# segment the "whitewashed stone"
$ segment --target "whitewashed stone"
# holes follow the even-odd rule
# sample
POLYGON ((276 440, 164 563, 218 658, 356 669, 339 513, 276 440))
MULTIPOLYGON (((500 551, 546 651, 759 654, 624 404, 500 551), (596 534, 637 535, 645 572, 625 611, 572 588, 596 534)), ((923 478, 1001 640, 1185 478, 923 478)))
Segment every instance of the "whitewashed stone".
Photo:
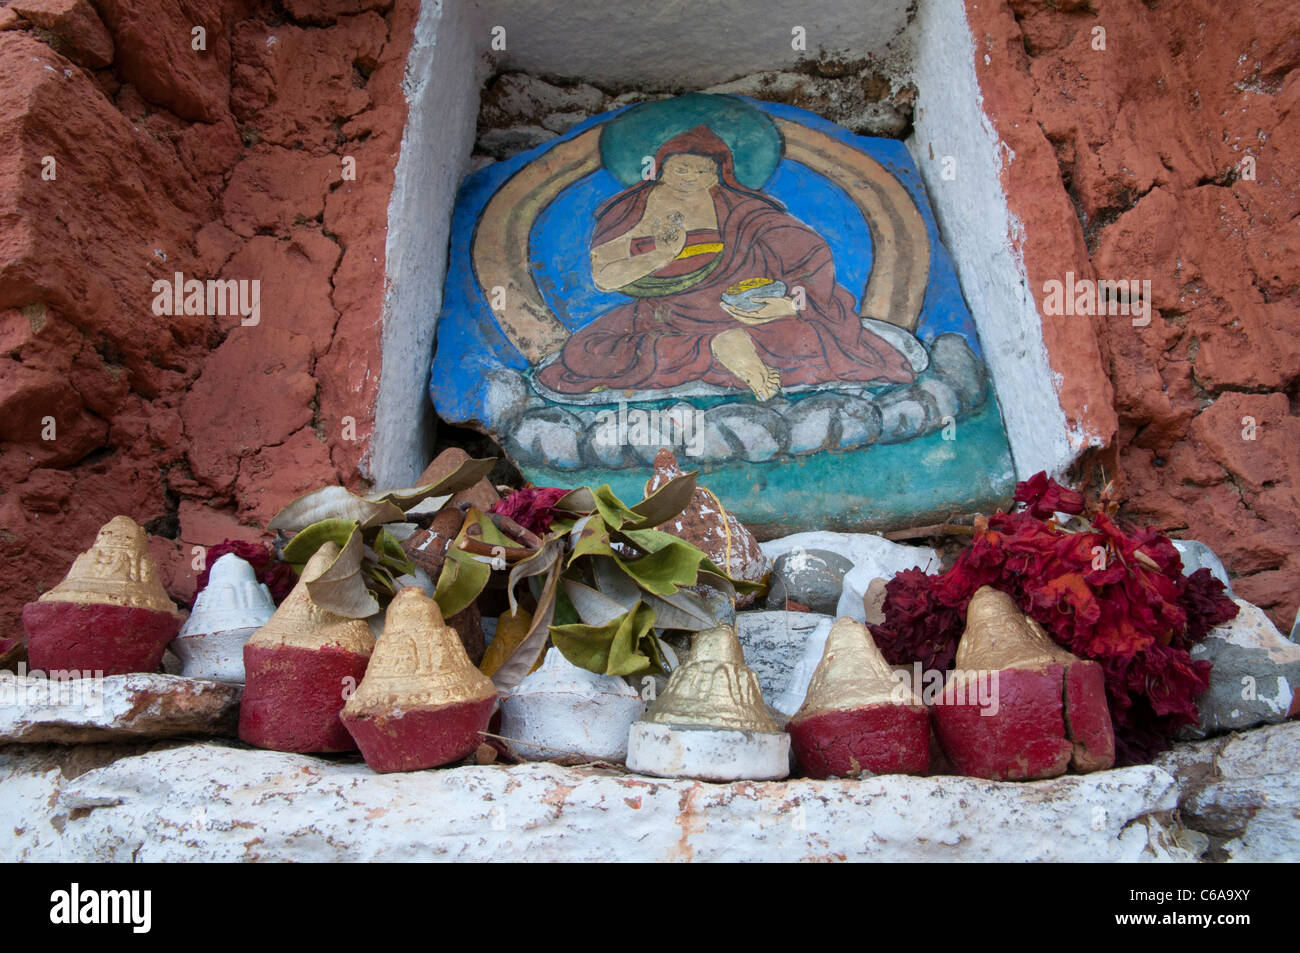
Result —
MULTIPOLYGON (((834 618, 828 615, 777 610, 771 611, 739 612, 736 616, 737 634, 742 646, 746 663, 758 677, 763 697, 779 710, 788 715, 793 714, 774 702, 789 691, 800 661, 808 650, 808 644, 819 640, 823 644, 834 618)), ((820 660, 820 647, 816 655, 820 660)), ((804 681, 803 692, 808 687, 804 681)))
POLYGON ((508 739, 512 749, 524 760, 569 762, 598 761, 622 762, 627 756, 628 734, 634 722, 644 713, 645 704, 640 695, 622 678, 596 674, 572 665, 557 649, 551 648, 539 669, 522 680, 515 690, 501 700, 501 734, 508 739))
POLYGON ((1190 736, 1203 735, 1225 730, 1238 730, 1265 723, 1276 723, 1286 719, 1293 705, 1296 687, 1300 685, 1300 646, 1283 637, 1261 609, 1240 599, 1234 599, 1239 609, 1238 616, 1225 626, 1213 628, 1204 640, 1191 648, 1191 658, 1213 662, 1209 689, 1196 700, 1201 716, 1199 728, 1186 732, 1190 736))
POLYGON ((942 563, 938 554, 933 548, 900 544, 872 534, 854 534, 827 532, 805 532, 791 535, 759 544, 766 555, 773 560, 795 549, 822 549, 840 554, 852 562, 854 567, 844 578, 841 596, 835 612, 836 616, 848 616, 860 622, 866 621, 863 597, 872 579, 878 577, 888 580, 902 570, 917 567, 931 573, 938 572, 942 563))
POLYGON ((1145 766, 1025 783, 895 775, 852 781, 743 782, 723 785, 647 778, 607 769, 568 768, 546 763, 468 767, 378 776, 357 762, 204 743, 160 747, 87 770, 83 764, 64 774, 63 763, 89 749, 0 748, 0 861, 159 862, 266 860, 336 863, 366 861, 876 861, 1088 861, 1191 860, 1170 814, 1179 803, 1175 777, 1161 767, 1145 766))
POLYGON ((182 735, 235 736, 241 690, 238 685, 163 674, 139 673, 91 678, 59 680, 28 676, 23 663, 18 674, 0 671, 0 744, 75 744, 182 735))
POLYGON ((193 610, 170 646, 182 663, 179 674, 185 677, 244 683, 243 646, 253 634, 271 618, 276 607, 267 587, 257 581, 253 566, 235 554, 224 554, 211 566, 207 587, 198 595, 193 610))
POLYGON ((1197 540, 1171 540, 1181 557, 1184 575, 1189 576, 1201 568, 1208 568, 1213 576, 1223 583, 1231 595, 1231 586, 1227 572, 1221 561, 1209 546, 1197 540))
POLYGON ((771 706, 787 718, 791 718, 800 708, 806 696, 812 678, 821 660, 829 632, 833 623, 833 617, 823 616, 816 627, 807 633, 801 653, 791 668, 785 682, 785 687, 780 693, 771 696, 771 706))
POLYGON ((673 725, 641 721, 633 725, 629 735, 627 763, 630 771, 646 775, 668 778, 689 778, 714 782, 780 780, 790 772, 790 736, 783 731, 756 731, 673 725))
POLYGON ((1207 860, 1263 863, 1294 862, 1300 855, 1300 751, 1300 723, 1289 722, 1189 745, 1179 745, 1156 760, 1157 765, 1175 776, 1181 789, 1180 814, 1185 825, 1208 836, 1207 860))

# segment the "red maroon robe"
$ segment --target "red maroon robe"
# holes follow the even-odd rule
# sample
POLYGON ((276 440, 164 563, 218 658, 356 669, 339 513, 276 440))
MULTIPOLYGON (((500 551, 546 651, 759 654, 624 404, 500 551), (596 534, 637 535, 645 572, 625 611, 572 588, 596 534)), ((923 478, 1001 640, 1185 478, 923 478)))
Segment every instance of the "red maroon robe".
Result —
MULTIPOLYGON (((700 277, 669 293, 644 295, 597 318, 568 339, 559 359, 539 372, 540 382, 558 393, 588 393, 598 388, 661 389, 698 381, 733 388, 745 386, 713 356, 709 345, 716 334, 739 326, 748 332, 762 361, 780 372, 783 386, 841 381, 909 383, 914 377, 909 361, 888 342, 862 328, 852 294, 835 282, 833 259, 828 244, 769 197, 744 187, 733 176, 731 155, 725 144, 705 127, 697 127, 666 142, 657 156, 658 169, 672 155, 685 153, 713 158, 719 165, 719 184, 711 190, 718 221, 718 233, 689 233, 687 243, 723 241, 723 251, 676 259, 642 282, 674 278, 680 286, 683 273, 700 277), (805 308, 792 317, 747 326, 721 307, 721 295, 729 286, 754 277, 782 280, 791 296, 798 285, 805 290, 805 308)), ((592 248, 624 234, 640 221, 654 181, 634 185, 598 209, 592 248)), ((653 239, 640 239, 633 251, 643 253, 653 247, 653 239)))

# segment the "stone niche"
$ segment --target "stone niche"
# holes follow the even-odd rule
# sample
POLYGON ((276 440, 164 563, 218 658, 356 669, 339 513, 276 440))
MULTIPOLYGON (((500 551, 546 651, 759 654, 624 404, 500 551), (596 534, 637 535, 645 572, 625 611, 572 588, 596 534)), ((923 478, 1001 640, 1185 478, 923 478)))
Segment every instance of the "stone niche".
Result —
MULTIPOLYGON (((1063 473, 1081 447, 1069 434, 1001 184, 1002 156, 980 102, 970 30, 960 0, 860 4, 839 0, 806 4, 796 16, 777 3, 719 2, 702 19, 695 4, 665 3, 647 20, 642 9, 584 2, 424 5, 407 69, 410 112, 390 208, 388 309, 372 466, 378 484, 407 485, 429 457, 411 413, 431 414, 426 386, 442 418, 491 432, 533 482, 560 486, 607 482, 633 499, 657 446, 676 443, 679 456, 761 534, 812 528, 890 528, 1004 503, 1017 474, 1063 473), (672 266, 632 281, 596 281, 589 256, 600 209, 622 198, 632 207, 645 156, 664 150, 713 157, 737 194, 756 204, 769 197, 823 241, 833 260, 835 289, 812 294, 811 317, 831 326, 851 314, 854 341, 835 329, 819 332, 820 359, 780 355, 785 342, 766 311, 806 290, 771 274, 776 217, 756 232, 766 270, 726 262, 728 302, 744 332, 699 337, 706 352, 693 364, 678 352, 657 355, 659 371, 645 372, 630 302, 664 300, 625 293, 639 284, 671 281, 672 266), (890 92, 906 89, 912 118, 906 140, 864 139, 806 111, 764 101, 763 83, 775 87, 810 61, 867 75, 890 92), (600 114, 536 130, 536 149, 525 134, 495 139, 496 162, 474 156, 481 84, 490 74, 518 71, 572 85, 644 92, 586 107, 600 114)), ((883 109, 851 125, 898 134, 900 124, 883 109)), ((722 256, 689 221, 682 230, 705 262, 722 256)), ((805 268, 817 250, 795 248, 784 257, 805 268)), ((643 199, 634 231, 655 231, 643 199)), ((669 209, 658 240, 677 241, 669 209)), ((631 258, 657 241, 646 234, 631 258)))

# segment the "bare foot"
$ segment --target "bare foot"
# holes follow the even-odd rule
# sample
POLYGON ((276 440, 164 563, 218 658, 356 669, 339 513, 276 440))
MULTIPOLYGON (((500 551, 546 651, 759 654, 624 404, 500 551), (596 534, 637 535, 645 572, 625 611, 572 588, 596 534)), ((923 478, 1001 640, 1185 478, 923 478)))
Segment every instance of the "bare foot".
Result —
POLYGON ((776 395, 780 391, 781 381, 779 372, 767 365, 759 358, 749 334, 741 328, 734 328, 716 335, 712 340, 710 346, 713 354, 727 369, 752 390, 760 401, 764 401, 776 395))

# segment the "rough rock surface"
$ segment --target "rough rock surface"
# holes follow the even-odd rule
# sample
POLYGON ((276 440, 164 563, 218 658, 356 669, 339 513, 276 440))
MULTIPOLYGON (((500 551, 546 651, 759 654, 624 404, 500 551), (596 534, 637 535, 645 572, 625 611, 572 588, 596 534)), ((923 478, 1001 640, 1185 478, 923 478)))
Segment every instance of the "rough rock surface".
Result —
POLYGON ((1294 859, 1300 795, 1290 777, 1300 756, 1300 725, 1287 725, 1178 749, 1157 764, 1029 783, 1002 783, 947 777, 886 776, 853 781, 796 781, 715 785, 685 780, 663 781, 604 770, 539 765, 463 767, 380 777, 355 759, 331 760, 208 743, 118 751, 119 761, 88 760, 86 750, 14 745, 0 750, 0 829, 15 832, 0 841, 0 861, 78 861, 289 860, 331 862, 371 860, 665 860, 1086 861, 1192 860, 1207 849, 1215 859, 1294 859), (1188 831, 1172 814, 1179 806, 1188 831), (1221 775, 1209 772, 1217 757, 1221 775))
POLYGON ((1300 194, 1293 186, 1300 172, 1300 6, 1288 0, 1232 5, 1206 0, 1157 4, 1113 0, 1061 3, 1050 0, 966 0, 978 77, 986 111, 1009 159, 1002 175, 1011 213, 1020 221, 1029 288, 1042 306, 1044 282, 1065 277, 1150 280, 1154 308, 1148 326, 1134 327, 1128 318, 1044 317, 1044 337, 1072 426, 1114 442, 1081 469, 1095 487, 1119 476, 1126 515, 1171 532, 1191 530, 1224 560, 1239 596, 1264 608, 1279 627, 1290 624, 1300 597, 1300 555, 1293 528, 1300 523, 1300 421, 1296 399, 1300 362, 1294 290, 1300 282, 1300 194), (1104 49, 1098 48, 1096 27, 1104 28, 1104 49))
POLYGON ((1240 730, 1263 724, 1285 721, 1294 710, 1297 691, 1300 687, 1300 647, 1283 636, 1260 608, 1236 598, 1239 613, 1228 625, 1211 629, 1206 638, 1191 649, 1192 659, 1212 661, 1209 689, 1196 700, 1201 717, 1199 728, 1188 731, 1190 736, 1203 736, 1228 730, 1240 730))
POLYGON ((1300 724, 1292 722, 1227 736, 1202 743, 1176 746, 1157 760, 1156 766, 1175 775, 1180 790, 1179 807, 1183 824, 1204 836, 1208 847, 1203 860, 1249 862, 1293 862, 1300 854, 1300 790, 1296 780, 1300 769, 1300 724))
POLYGON ((765 702, 788 715, 793 714, 800 704, 820 657, 834 617, 827 614, 782 611, 742 611, 736 615, 737 634, 742 646, 746 663, 757 675, 765 702), (787 711, 778 703, 788 695, 794 706, 787 711))
POLYGON ((0 672, 0 745, 16 743, 33 744, 73 744, 196 735, 235 736, 241 686, 171 675, 138 673, 97 679, 55 680, 0 672))
MULTIPOLYGON (((815 59, 802 71, 771 71, 754 74, 702 90, 707 93, 740 95, 792 105, 815 112, 861 135, 905 138, 910 133, 916 89, 909 83, 894 84, 868 61, 838 62, 815 59)), ((480 108, 475 156, 486 161, 503 159, 555 137, 586 118, 630 103, 665 98, 663 94, 638 89, 607 93, 589 84, 555 85, 530 74, 507 71, 491 79, 486 86, 480 108)))
POLYGON ((211 0, 25 0, 0 31, 0 204, 6 219, 0 235, 0 646, 21 632, 18 609, 61 578, 81 542, 114 513, 129 513, 152 533, 151 548, 171 595, 188 603, 197 570, 195 549, 231 538, 260 538, 258 528, 289 499, 324 483, 358 484, 377 391, 388 205, 406 110, 401 84, 418 5, 366 0, 287 4, 291 23, 273 3, 230 5, 211 0), (152 280, 259 279, 261 323, 242 327, 238 316, 154 315, 152 280), (356 178, 343 178, 342 156, 355 158, 356 178), (192 47, 194 25, 205 29, 205 50, 192 47), (42 439, 46 417, 54 417, 55 439, 42 439))

